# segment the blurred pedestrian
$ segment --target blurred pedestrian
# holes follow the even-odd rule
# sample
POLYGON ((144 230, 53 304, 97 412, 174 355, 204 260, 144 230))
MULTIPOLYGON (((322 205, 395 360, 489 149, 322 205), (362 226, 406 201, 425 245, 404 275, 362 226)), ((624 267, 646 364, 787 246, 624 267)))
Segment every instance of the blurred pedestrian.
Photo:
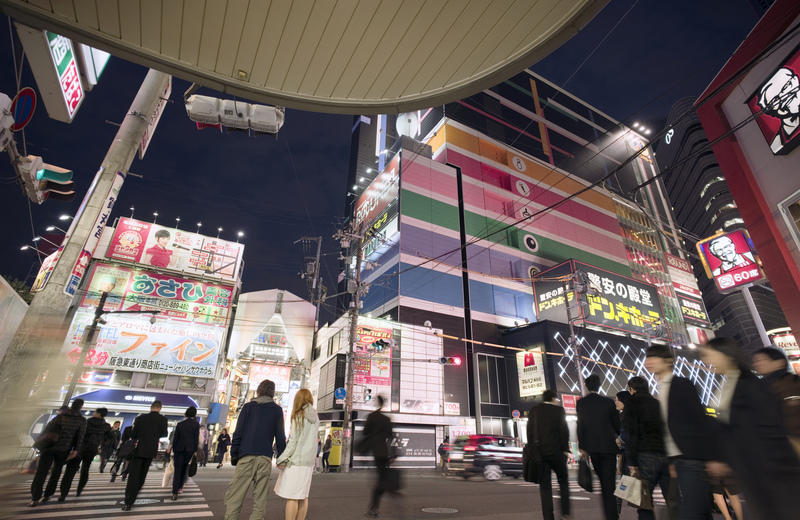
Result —
POLYGON ((290 418, 291 432, 286 448, 278 458, 276 464, 281 471, 275 487, 275 493, 279 496, 286 499, 285 514, 285 520, 305 520, 308 509, 308 497, 316 459, 317 435, 319 421, 317 413, 313 406, 313 396, 308 389, 303 388, 298 391, 295 397, 290 418))
POLYGON ((84 401, 79 398, 73 401, 69 409, 61 412, 47 424, 41 435, 47 437, 43 440, 47 445, 41 446, 38 466, 31 485, 31 501, 30 506, 36 506, 41 498, 41 503, 46 503, 55 492, 64 464, 78 455, 78 450, 82 444, 87 422, 81 415, 81 411, 84 401), (52 466, 52 471, 43 496, 43 485, 52 466))
POLYGON ((585 386, 589 393, 578 401, 576 406, 577 416, 577 426, 579 449, 582 456, 590 458, 600 482, 605 520, 617 520, 618 516, 617 504, 615 496, 616 483, 617 439, 621 430, 621 419, 613 400, 598 394, 602 381, 598 375, 592 374, 585 381, 585 386))
POLYGON ((658 379, 658 397, 662 419, 665 425, 664 434, 664 444, 667 456, 675 469, 680 497, 680 520, 708 520, 712 519, 711 490, 705 469, 706 462, 712 458, 715 447, 715 442, 711 435, 711 419, 706 414, 695 387, 689 379, 673 375, 674 358, 671 348, 665 345, 653 345, 646 351, 645 368, 658 379))
POLYGON ((617 475, 629 475, 628 467, 629 465, 626 453, 626 445, 628 434, 626 430, 624 418, 625 414, 625 408, 631 397, 631 392, 624 390, 617 393, 615 397, 615 405, 620 415, 621 423, 621 427, 620 434, 617 440, 618 449, 619 447, 617 462, 617 475))
POLYGON ((800 376, 793 374, 789 371, 788 361, 785 354, 780 348, 766 347, 756 351, 753 357, 753 366, 756 372, 763 377, 768 387, 781 401, 785 424, 788 432, 790 441, 800 458, 800 376))
POLYGON ((564 409, 558 404, 555 393, 551 390, 545 390, 542 396, 542 403, 535 406, 530 410, 527 426, 527 434, 528 442, 538 449, 541 462, 540 485, 540 496, 543 520, 554 520, 554 512, 552 490, 552 471, 556 474, 560 491, 560 499, 561 519, 568 519, 571 511, 567 463, 569 455, 569 433, 564 409))
POLYGON ((223 461, 226 454, 231 443, 231 438, 228 432, 227 428, 223 428, 220 434, 218 435, 217 440, 216 452, 215 461, 218 462, 217 469, 221 468, 223 465, 223 461))
POLYGON ((110 471, 111 477, 110 482, 114 482, 118 473, 120 473, 124 482, 127 478, 129 467, 130 457, 133 451, 132 429, 133 429, 132 425, 128 425, 123 430, 119 445, 116 451, 116 459, 110 471))
POLYGON ((750 510, 757 519, 788 520, 797 517, 796 495, 800 487, 800 462, 788 439, 780 404, 769 391, 765 383, 752 374, 747 357, 739 344, 728 338, 716 338, 701 347, 701 354, 704 362, 712 366, 717 373, 726 376, 718 397, 717 417, 713 422, 715 441, 721 448, 719 459, 715 459, 707 465, 713 477, 726 477, 733 473, 744 492, 750 510))
POLYGON ((64 502, 69 493, 74 476, 80 467, 80 474, 75 496, 80 496, 88 481, 91 464, 98 452, 99 447, 113 438, 111 426, 104 420, 108 412, 106 408, 98 408, 87 421, 84 436, 76 457, 67 462, 65 471, 61 481, 59 502, 64 502))
POLYGON ((330 468, 329 459, 332 446, 332 439, 331 435, 328 435, 322 449, 322 471, 325 472, 329 471, 330 468))
POLYGON ((384 397, 380 395, 377 398, 377 409, 368 415, 363 432, 363 438, 359 447, 361 452, 371 452, 376 466, 377 478, 373 489, 369 506, 366 516, 377 517, 382 496, 386 491, 397 492, 396 482, 392 482, 391 464, 394 457, 394 450, 391 445, 393 438, 393 428, 391 420, 388 416, 382 413, 382 409, 385 403, 384 397))
POLYGON ((732 520, 726 499, 726 495, 730 503, 731 507, 733 508, 736 520, 743 520, 743 509, 739 494, 738 485, 732 476, 727 477, 717 478, 711 478, 711 486, 714 500, 725 520, 732 520))
POLYGON ((442 474, 445 475, 447 474, 447 457, 449 449, 449 436, 446 436, 440 444, 438 448, 438 453, 440 457, 440 469, 442 474))
POLYGON ((237 520, 244 500, 252 484, 253 492, 253 506, 250 520, 263 520, 265 513, 269 481, 272 469, 273 443, 279 457, 286 447, 283 411, 274 401, 275 383, 269 380, 263 380, 257 387, 255 398, 243 406, 238 418, 231 446, 231 464, 237 468, 225 494, 226 520, 237 520))
POLYGON ((207 465, 208 453, 208 446, 209 434, 208 430, 205 425, 200 425, 198 440, 198 450, 197 454, 198 458, 198 463, 200 467, 204 467, 207 465))
POLYGON ((178 493, 182 492, 183 486, 187 477, 187 470, 192 457, 196 455, 198 448, 200 426, 196 419, 197 409, 193 406, 189 406, 185 413, 185 419, 177 424, 173 432, 172 444, 168 450, 172 457, 174 468, 171 499, 174 501, 178 499, 178 493))
POLYGON ((106 438, 101 447, 100 463, 99 472, 103 473, 107 463, 120 443, 121 435, 120 429, 121 423, 120 421, 115 421, 111 427, 111 432, 110 436, 106 438))
POLYGON ((155 399, 150 407, 150 413, 136 416, 131 432, 131 438, 135 444, 129 463, 129 475, 126 484, 123 511, 130 511, 145 481, 152 459, 157 455, 160 438, 168 436, 167 418, 160 414, 162 407, 161 401, 155 399))
MULTIPOLYGON (((657 484, 659 485, 667 503, 671 518, 677 518, 677 504, 670 500, 670 480, 669 461, 666 456, 665 443, 665 427, 658 400, 649 393, 649 385, 644 378, 636 376, 629 380, 628 385, 631 396, 625 408, 623 426, 627 434, 626 449, 631 475, 643 481, 648 487, 651 495, 657 484)), ((655 520, 654 510, 638 509, 638 519, 643 520, 655 520)))

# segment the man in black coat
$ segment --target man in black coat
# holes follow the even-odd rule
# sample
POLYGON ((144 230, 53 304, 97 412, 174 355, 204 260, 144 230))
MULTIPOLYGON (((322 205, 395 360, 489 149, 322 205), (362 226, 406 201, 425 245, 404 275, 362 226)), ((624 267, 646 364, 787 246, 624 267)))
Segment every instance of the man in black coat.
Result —
POLYGON ((105 440, 101 447, 101 455, 99 471, 103 473, 108 461, 120 443, 121 436, 120 431, 121 421, 115 421, 111 427, 111 436, 105 440))
POLYGON ((54 434, 56 440, 50 447, 43 449, 40 453, 37 470, 31 485, 31 492, 32 500, 29 506, 36 506, 41 498, 45 504, 55 492, 63 466, 67 460, 70 460, 78 455, 78 450, 82 443, 86 427, 86 420, 81 416, 81 411, 84 401, 79 398, 73 401, 69 409, 61 413, 48 423, 41 435, 54 434), (52 465, 52 472, 42 498, 42 489, 49 470, 52 465))
POLYGON ((664 437, 666 453, 677 473, 677 481, 680 494, 680 520, 712 520, 711 490, 706 469, 706 462, 716 459, 717 449, 713 440, 711 418, 706 414, 696 389, 689 379, 673 375, 674 356, 670 347, 663 345, 653 345, 646 351, 645 368, 656 376, 658 383, 658 398, 661 413, 666 425, 664 437))
POLYGON ((616 475, 617 439, 621 430, 621 422, 614 400, 597 394, 602 383, 600 377, 593 373, 585 381, 585 385, 589 393, 578 401, 576 406, 577 414, 577 424, 579 448, 582 456, 591 458, 592 464, 598 476, 601 488, 604 511, 606 520, 617 520, 618 516, 617 504, 614 494, 616 487, 616 475))
POLYGON ((111 475, 110 483, 116 480, 117 473, 120 472, 123 482, 127 479, 129 469, 130 455, 122 456, 121 453, 126 449, 126 445, 131 439, 133 429, 132 425, 128 425, 123 429, 121 437, 117 447, 117 451, 116 460, 110 471, 111 475))
POLYGON ((540 495, 543 516, 543 520, 554 520, 551 471, 555 472, 559 483, 560 495, 561 519, 567 519, 570 511, 569 487, 567 465, 567 457, 569 453, 569 433, 564 409, 556 402, 556 394, 550 390, 546 390, 542 396, 542 403, 532 408, 530 412, 527 427, 527 433, 528 443, 533 445, 538 451, 541 458, 540 495))
POLYGON ((77 456, 69 461, 61 481, 59 502, 64 502, 69 493, 74 476, 80 466, 80 476, 75 496, 80 496, 88 480, 91 463, 98 452, 98 447, 105 442, 112 438, 111 427, 105 420, 108 411, 105 407, 96 409, 91 418, 87 419, 85 434, 77 456))
POLYGON ((395 489, 386 489, 391 487, 389 481, 390 466, 392 458, 391 445, 393 438, 392 420, 381 411, 385 401, 382 396, 377 396, 378 409, 368 415, 363 432, 362 450, 370 451, 374 458, 378 477, 373 492, 367 516, 377 517, 381 497, 385 491, 398 491, 395 489))
POLYGON ((179 491, 181 490, 187 477, 188 466, 192 458, 198 450, 200 426, 196 419, 197 410, 194 406, 190 406, 185 413, 185 419, 177 424, 173 433, 172 446, 171 444, 170 451, 172 455, 174 468, 172 490, 172 501, 177 500, 179 491))
POLYGON ((166 418, 159 413, 163 404, 157 400, 151 404, 150 413, 141 415, 135 419, 131 433, 131 438, 135 440, 137 444, 129 464, 129 477, 126 484, 124 504, 121 510, 126 511, 131 509, 146 478, 152 459, 157 455, 160 438, 165 437, 168 433, 166 418))

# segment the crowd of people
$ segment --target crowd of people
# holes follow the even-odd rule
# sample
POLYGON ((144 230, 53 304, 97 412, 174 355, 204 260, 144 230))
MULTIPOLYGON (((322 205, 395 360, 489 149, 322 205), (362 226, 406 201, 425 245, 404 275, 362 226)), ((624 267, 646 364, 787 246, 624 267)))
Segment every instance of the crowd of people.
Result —
MULTIPOLYGON (((600 485, 603 513, 605 520, 618 520, 622 502, 615 497, 618 475, 629 475, 640 480, 651 495, 658 485, 665 499, 669 518, 685 520, 711 520, 714 501, 726 520, 732 519, 729 508, 738 520, 742 520, 744 507, 739 493, 746 499, 747 517, 760 520, 788 520, 798 517, 793 493, 800 489, 800 378, 790 372, 785 354, 777 348, 766 347, 759 350, 749 359, 742 347, 731 339, 717 338, 700 347, 702 360, 720 376, 721 386, 713 400, 715 413, 709 414, 692 382, 686 378, 674 375, 672 348, 660 345, 650 346, 646 352, 645 369, 656 377, 653 387, 644 377, 631 377, 627 390, 618 393, 615 400, 599 394, 602 381, 596 374, 585 378, 586 394, 577 403, 577 436, 581 457, 590 461, 600 485)), ((544 520, 554 519, 550 472, 555 473, 560 487, 561 519, 571 518, 567 469, 569 435, 564 410, 559 405, 553 392, 548 390, 543 394, 543 402, 532 409, 528 423, 528 441, 535 444, 539 456, 541 501, 544 520)), ((636 509, 639 519, 655 519, 654 510, 645 507, 636 509)))

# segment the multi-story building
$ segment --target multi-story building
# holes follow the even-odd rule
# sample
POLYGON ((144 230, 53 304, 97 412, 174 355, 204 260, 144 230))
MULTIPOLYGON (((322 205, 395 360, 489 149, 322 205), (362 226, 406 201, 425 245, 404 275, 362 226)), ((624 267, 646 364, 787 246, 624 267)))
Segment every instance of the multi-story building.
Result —
MULTIPOLYGON (((711 236, 720 231, 728 231, 744 227, 744 221, 739 213, 737 206, 693 106, 694 98, 684 98, 674 104, 667 119, 666 133, 656 146, 656 159, 661 170, 665 172, 663 178, 677 223, 683 230, 683 239, 689 247, 693 247, 693 242, 711 236)), ((691 254, 690 261, 699 281, 702 295, 716 334, 734 338, 743 345, 759 348, 761 341, 756 324, 741 292, 722 294, 715 286, 714 282, 706 276, 699 256, 691 254)), ((771 287, 767 284, 754 286, 749 290, 765 328, 769 330, 787 326, 787 322, 771 287)))

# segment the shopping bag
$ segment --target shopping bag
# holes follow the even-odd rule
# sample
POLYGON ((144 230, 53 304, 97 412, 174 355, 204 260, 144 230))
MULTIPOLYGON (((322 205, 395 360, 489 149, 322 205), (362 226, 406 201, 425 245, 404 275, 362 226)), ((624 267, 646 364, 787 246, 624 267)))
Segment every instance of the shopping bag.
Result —
POLYGON ((578 482, 581 488, 592 494, 593 491, 593 480, 592 469, 590 465, 588 460, 584 457, 579 459, 578 476, 578 482))
POLYGON ((166 466, 162 480, 162 487, 166 487, 171 484, 174 471, 174 460, 170 460, 169 464, 166 466))
POLYGON ((532 444, 528 443, 523 447, 523 477, 526 482, 539 483, 541 476, 541 463, 538 451, 532 444))
MULTIPOLYGON (((637 507, 639 507, 642 503, 642 481, 633 477, 627 475, 623 475, 615 491, 615 495, 637 507)), ((651 502, 651 509, 652 507, 652 500, 651 502)))
POLYGON ((197 457, 193 456, 189 463, 187 473, 189 477, 192 477, 196 475, 198 467, 197 457))
POLYGON ((383 477, 381 480, 381 488, 386 491, 394 493, 399 492, 402 488, 401 472, 394 468, 389 468, 383 473, 383 477))

